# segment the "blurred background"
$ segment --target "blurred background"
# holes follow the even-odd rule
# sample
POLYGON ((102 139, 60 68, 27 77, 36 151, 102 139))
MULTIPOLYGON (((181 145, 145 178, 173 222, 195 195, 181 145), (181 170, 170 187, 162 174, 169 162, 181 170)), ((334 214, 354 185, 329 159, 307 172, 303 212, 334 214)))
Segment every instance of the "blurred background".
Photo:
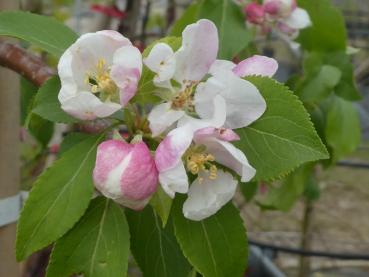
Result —
MULTIPOLYGON (((319 194, 314 201, 307 206, 303 198, 287 211, 268 210, 260 204, 268 191, 268 187, 262 185, 256 188, 254 199, 247 201, 240 193, 235 202, 241 209, 253 251, 247 276, 369 276, 369 4, 368 0, 332 0, 336 7, 340 9, 345 18, 350 46, 359 50, 353 57, 357 85, 363 97, 356 105, 360 115, 362 130, 362 143, 354 153, 339 162, 337 167, 317 173, 318 178, 319 194), (304 273, 299 272, 301 262, 308 263, 309 271, 304 273)), ((80 34, 105 29, 116 29, 131 39, 140 49, 144 49, 150 42, 167 34, 173 23, 193 1, 183 0, 119 0, 115 1, 57 0, 23 0, 18 3, 14 0, 0 0, 0 9, 17 8, 44 15, 52 16, 66 24, 80 34)), ((7 197, 15 194, 17 190, 10 184, 19 183, 24 198, 33 181, 48 164, 57 156, 58 148, 66 126, 59 124, 52 126, 41 119, 34 119, 34 133, 22 129, 11 133, 6 131, 0 133, 0 156, 5 158, 0 163, 0 198, 7 197), (10 159, 21 156, 21 164, 10 159), (20 150, 15 145, 17 140, 21 141, 20 150)), ((0 90, 20 91, 21 97, 0 98, 0 130, 13 130, 17 128, 17 121, 25 123, 27 104, 36 88, 8 71, 0 69, 0 90), (9 123, 10 109, 13 115, 12 124, 5 123, 5 118, 9 123)), ((48 250, 35 254, 21 266, 21 273, 16 269, 14 274, 3 266, 9 266, 11 246, 8 242, 13 240, 15 231, 14 223, 0 228, 0 269, 0 276, 43 276, 48 254, 48 250)), ((279 81, 284 82, 301 67, 301 54, 276 37, 266 40, 261 37, 256 39, 255 46, 259 52, 277 59, 281 65, 276 77, 279 81)), ((51 66, 55 66, 57 61, 34 47, 22 45, 42 58, 51 66)), ((130 270, 131 276, 141 276, 133 261, 130 270)), ((334 32, 334 22, 332 22, 332 32, 334 32)))

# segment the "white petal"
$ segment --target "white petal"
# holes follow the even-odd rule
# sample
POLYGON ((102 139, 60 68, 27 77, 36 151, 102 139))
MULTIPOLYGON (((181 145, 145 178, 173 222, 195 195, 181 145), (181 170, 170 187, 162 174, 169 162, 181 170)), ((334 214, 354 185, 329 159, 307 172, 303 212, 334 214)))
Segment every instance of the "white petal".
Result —
POLYGON ((196 91, 194 96, 195 108, 197 114, 202 118, 211 118, 214 113, 214 107, 213 102, 215 97, 220 94, 224 90, 226 90, 225 84, 214 77, 210 77, 206 82, 201 83, 197 86, 196 91))
POLYGON ((212 65, 209 71, 209 73, 215 76, 215 75, 224 74, 224 72, 228 72, 233 70, 233 69, 237 65, 232 62, 227 60, 216 60, 212 65))
POLYGON ((188 182, 188 177, 185 170, 183 162, 180 160, 175 167, 172 168, 163 172, 159 173, 159 182, 161 185, 164 191, 172 198, 174 198, 176 192, 181 193, 187 193, 189 185, 188 182))
MULTIPOLYGON (((67 49, 60 58, 58 66, 58 74, 61 81, 61 89, 58 95, 59 102, 60 101, 66 101, 67 99, 72 97, 76 95, 78 87, 78 85, 75 79, 74 78, 72 67, 73 57, 72 52, 68 49, 67 49)), ((79 73, 81 78, 83 77, 83 76, 80 71, 79 73)))
POLYGON ((66 112, 75 117, 82 120, 92 120, 98 117, 106 117, 114 113, 120 109, 121 105, 114 103, 103 103, 94 95, 89 92, 80 92, 73 97, 66 100, 62 102, 62 109, 66 112))
POLYGON ((278 68, 278 64, 276 60, 272 58, 267 57, 265 56, 255 55, 242 61, 233 69, 233 71, 237 76, 242 77, 248 76, 251 75, 258 75, 262 76, 271 77, 275 74, 278 68))
POLYGON ((214 155, 216 161, 221 164, 231 169, 239 175, 241 176, 241 181, 246 182, 250 181, 255 175, 256 171, 249 163, 244 153, 234 146, 229 142, 220 140, 215 138, 207 138, 195 137, 196 144, 202 144, 206 146, 208 152, 214 155))
POLYGON ((225 85, 226 89, 221 91, 220 95, 224 97, 226 104, 227 117, 224 127, 232 129, 241 128, 247 126, 259 118, 266 110, 266 103, 256 87, 250 82, 240 78, 234 74, 230 73, 222 76, 217 76, 225 85))
MULTIPOLYGON (((193 133, 200 129, 208 127, 220 128, 224 125, 226 118, 226 103, 223 97, 217 94, 210 102, 210 106, 212 106, 207 109, 212 112, 205 113, 205 110, 201 110, 202 112, 198 115, 207 115, 211 113, 211 117, 204 117, 199 119, 185 115, 179 120, 178 125, 179 126, 189 125, 193 133)), ((199 106, 197 106, 195 110, 199 110, 199 106)))
POLYGON ((194 181, 190 187, 187 200, 184 202, 183 209, 184 216, 189 219, 199 221, 204 219, 213 215, 228 202, 231 200, 235 193, 237 185, 237 181, 229 173, 219 170, 217 178, 214 180, 209 179, 207 176, 199 176, 203 178, 203 180, 201 183, 198 178, 194 181))
POLYGON ((176 66, 173 49, 168 45, 164 43, 157 43, 150 52, 147 58, 144 59, 144 63, 149 69, 157 74, 154 79, 155 83, 161 83, 169 80, 173 77, 175 70, 176 66))
POLYGON ((139 71, 141 75, 142 69, 142 56, 140 51, 136 47, 132 46, 125 46, 116 50, 113 57, 113 65, 117 65, 121 66, 125 68, 134 68, 139 70, 139 71))
POLYGON ((150 125, 149 125, 153 136, 157 136, 159 135, 166 130, 182 117, 185 113, 184 111, 180 111, 174 110, 171 107, 171 103, 167 102, 168 103, 163 103, 156 106, 152 109, 148 117, 148 118, 150 125))
POLYGON ((290 27, 290 28, 297 29, 302 29, 307 27, 311 25, 312 24, 310 19, 309 15, 306 10, 300 8, 296 8, 291 14, 289 17, 284 20, 284 23, 290 27))
POLYGON ((182 33, 182 47, 175 53, 176 65, 175 80, 181 83, 185 80, 190 81, 200 81, 208 72, 211 66, 216 59, 218 48, 218 34, 217 29, 214 23, 206 19, 201 19, 196 23, 188 25, 182 33))

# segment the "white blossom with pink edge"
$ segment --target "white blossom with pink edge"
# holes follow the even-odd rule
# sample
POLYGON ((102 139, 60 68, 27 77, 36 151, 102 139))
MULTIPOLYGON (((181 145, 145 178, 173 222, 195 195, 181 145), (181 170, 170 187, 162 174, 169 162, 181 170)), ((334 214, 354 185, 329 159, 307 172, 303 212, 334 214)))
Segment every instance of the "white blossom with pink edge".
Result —
MULTIPOLYGON (((188 25, 184 30, 182 34, 182 45, 175 53, 170 46, 164 43, 159 43, 154 46, 147 58, 144 59, 144 64, 157 75, 153 78, 156 86, 167 89, 168 93, 166 93, 163 103, 154 107, 148 117, 149 123, 153 136, 156 136, 168 130, 168 128, 183 120, 187 121, 193 119, 199 127, 199 128, 209 126, 209 119, 214 125, 213 115, 210 115, 203 121, 194 115, 194 111, 193 94, 195 93, 196 87, 209 71, 212 64, 216 59, 218 48, 218 36, 217 29, 213 22, 205 19, 202 19, 195 23, 188 25), (172 80, 175 82, 174 86, 172 80)), ((217 105, 221 101, 213 101, 210 105, 217 105)), ((218 105, 212 110, 219 110, 223 108, 218 105)))
POLYGON ((102 143, 98 146, 96 162, 93 174, 93 178, 95 186, 103 195, 126 207, 136 210, 143 209, 148 202, 152 194, 156 191, 158 184, 158 172, 156 168, 154 160, 147 145, 143 142, 131 143, 131 144, 118 140, 109 140, 102 143))
POLYGON ((206 118, 214 113, 212 102, 215 96, 220 95, 225 99, 226 105, 226 119, 224 127, 233 129, 246 127, 260 117, 266 111, 266 103, 256 87, 248 81, 241 78, 252 75, 271 77, 276 73, 279 64, 274 59, 263 56, 256 55, 242 61, 237 65, 232 62, 224 60, 216 60, 208 72, 212 75, 206 82, 199 84, 194 100, 196 111, 201 117, 206 118))
POLYGON ((218 169, 216 163, 222 164, 241 176, 241 181, 246 182, 251 180, 255 174, 255 169, 249 164, 245 154, 232 145, 231 142, 239 139, 238 135, 230 129, 208 127, 192 132, 191 125, 185 125, 169 132, 165 139, 161 142, 156 151, 155 160, 159 173, 159 181, 166 193, 173 198, 176 192, 181 193, 188 193, 188 197, 183 206, 183 212, 185 217, 192 220, 201 220, 214 214, 232 198, 236 189, 237 182, 230 173, 223 170, 218 169), (194 182, 189 186, 187 171, 196 176, 194 182))
POLYGON ((77 118, 83 120, 92 120, 107 117, 114 113, 126 105, 131 98, 135 95, 142 70, 142 57, 140 51, 126 38, 116 31, 108 30, 92 33, 88 33, 83 35, 73 44, 67 49, 61 57, 58 66, 58 72, 61 82, 61 89, 58 96, 61 106, 64 111, 77 118))

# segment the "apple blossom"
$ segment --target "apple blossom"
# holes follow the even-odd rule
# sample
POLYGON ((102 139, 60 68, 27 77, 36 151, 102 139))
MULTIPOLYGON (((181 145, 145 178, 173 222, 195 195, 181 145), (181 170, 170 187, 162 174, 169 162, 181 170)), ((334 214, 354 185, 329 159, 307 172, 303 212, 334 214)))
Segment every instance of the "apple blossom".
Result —
POLYGON ((214 105, 210 105, 216 95, 220 95, 225 99, 226 105, 226 119, 224 127, 233 129, 245 127, 260 117, 265 112, 266 106, 265 101, 255 86, 247 80, 241 78, 252 75, 272 77, 278 69, 278 64, 274 59, 263 56, 256 55, 242 61, 237 65, 232 62, 223 60, 216 60, 211 67, 209 72, 212 76, 205 82, 199 84, 194 99, 196 111, 201 117, 206 118, 215 112, 213 110, 214 105))
MULTIPOLYGON (((249 82, 240 78, 252 74, 261 74, 255 66, 248 66, 248 71, 241 75, 239 69, 234 72, 226 70, 219 73, 212 69, 217 62, 216 58, 218 49, 218 38, 216 26, 211 21, 203 19, 186 27, 182 35, 182 47, 175 53, 169 45, 162 42, 155 45, 144 62, 155 73, 154 82, 158 87, 167 88, 170 92, 165 102, 155 106, 148 116, 153 137, 167 131, 170 126, 182 126, 186 124, 193 124, 197 129, 210 126, 218 128, 224 126, 215 119, 222 117, 218 113, 225 112, 227 119, 224 127, 239 128, 246 126, 260 116, 265 110, 265 102, 256 87, 249 82), (254 110, 254 115, 247 119, 244 112, 245 108, 254 110), (220 95, 227 104, 224 110, 222 102, 216 95, 220 95), (209 74, 215 75, 204 82, 203 78, 209 74), (173 85, 171 79, 175 81, 179 86, 173 85), (245 120, 239 120, 240 116, 245 120)), ((261 67, 265 68, 264 61, 266 61, 266 66, 270 66, 270 59, 266 58, 257 61, 261 67)), ((274 63, 269 71, 277 68, 274 63)), ((239 67, 245 68, 242 62, 239 67)), ((268 73, 263 75, 272 75, 268 73)))
POLYGON ((183 212, 186 218, 194 220, 201 220, 214 214, 232 198, 236 189, 237 182, 230 173, 220 169, 216 165, 220 164, 230 169, 240 176, 243 183, 251 180, 255 174, 255 169, 249 164, 245 154, 231 144, 232 141, 239 140, 238 135, 230 129, 209 127, 200 129, 193 133, 191 129, 191 125, 188 124, 170 131, 158 147, 156 151, 155 160, 159 173, 159 181, 166 193, 173 198, 176 192, 181 193, 188 193, 188 197, 183 206, 183 212), (193 183, 189 186, 187 171, 196 177, 193 183))
POLYGON ((247 4, 244 8, 247 22, 254 25, 259 26, 264 33, 274 29, 283 39, 288 40, 295 39, 298 35, 300 30, 306 28, 311 25, 311 20, 306 10, 298 7, 295 0, 264 0, 262 6, 254 2, 247 4))
MULTIPOLYGON (((207 126, 206 120, 212 119, 210 117, 205 120, 203 125, 201 120, 193 116, 195 109, 193 99, 193 95, 198 84, 208 72, 211 65, 216 59, 218 48, 218 36, 216 26, 210 20, 202 19, 195 23, 187 26, 182 33, 182 45, 175 53, 170 46, 164 43, 159 43, 155 45, 144 62, 149 69, 156 73, 154 80, 155 85, 168 90, 164 102, 154 107, 148 117, 153 136, 156 136, 167 130, 172 125, 184 118, 187 120, 193 118, 201 128, 207 126), (175 82, 174 86, 172 80, 175 82)), ((220 101, 212 103, 218 105, 220 101)), ((219 105, 216 110, 222 109, 219 105)))
POLYGON ((98 146, 97 153, 96 164, 93 173, 93 178, 95 186, 103 195, 111 199, 124 206, 137 210, 142 209, 148 202, 152 194, 156 191, 158 183, 158 174, 153 157, 152 157, 149 149, 143 141, 130 144, 120 140, 109 140, 102 143, 98 146))
POLYGON ((60 59, 58 66, 58 71, 61 82, 61 88, 58 97, 64 111, 81 120, 92 120, 109 116, 127 104, 136 92, 142 69, 142 57, 140 51, 132 45, 130 41, 119 33, 115 31, 107 30, 94 33, 88 33, 83 35, 73 44, 67 49, 60 59))

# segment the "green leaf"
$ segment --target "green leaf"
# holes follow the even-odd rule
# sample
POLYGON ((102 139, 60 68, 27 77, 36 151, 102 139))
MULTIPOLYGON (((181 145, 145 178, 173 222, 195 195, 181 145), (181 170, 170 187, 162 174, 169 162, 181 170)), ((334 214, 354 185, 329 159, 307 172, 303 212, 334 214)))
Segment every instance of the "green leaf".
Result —
POLYGON ((166 224, 170 213, 173 200, 165 193, 163 189, 162 189, 160 185, 156 192, 152 197, 150 201, 150 203, 153 208, 160 217, 164 228, 166 224))
POLYGON ((42 147, 47 147, 47 146, 51 139, 53 135, 54 131, 54 123, 51 122, 35 114, 30 114, 28 120, 28 122, 27 127, 31 135, 40 143, 42 147))
POLYGON ((56 240, 66 233, 79 219, 84 213, 90 201, 93 191, 92 171, 95 163, 96 151, 97 146, 103 137, 103 135, 98 135, 90 138, 80 143, 68 151, 39 177, 35 183, 25 204, 22 210, 18 224, 16 247, 16 255, 18 260, 23 260, 34 252, 48 245, 56 240))
POLYGON ((53 277, 71 276, 73 274, 79 274, 83 273, 83 276, 90 277, 123 276, 127 275, 129 248, 129 232, 128 225, 123 212, 121 208, 112 201, 102 197, 99 197, 91 201, 88 209, 85 214, 77 224, 65 235, 57 241, 51 255, 51 257, 46 276, 53 277))
POLYGON ((0 35, 10 36, 19 38, 29 42, 54 55, 57 57, 61 56, 63 53, 78 37, 72 30, 52 17, 42 16, 26 12, 14 11, 0 12, 0 35))
POLYGON ((184 254, 197 271, 205 277, 227 277, 231 276, 238 277, 243 276, 247 262, 247 243, 246 232, 238 210, 230 202, 214 215, 202 221, 192 221, 185 218, 182 213, 183 197, 177 196, 174 202, 173 211, 173 217, 176 236, 184 254))
POLYGON ((131 236, 131 249, 136 261, 146 277, 170 277, 174 276, 179 277, 187 277, 191 269, 189 264, 183 255, 174 235, 173 228, 171 222, 164 228, 161 227, 160 220, 150 206, 147 206, 143 211, 137 212, 127 209, 126 213, 130 228, 131 236))
POLYGON ((257 170, 255 180, 269 180, 277 178, 287 174, 302 164, 311 161, 328 158, 328 154, 326 149, 316 132, 310 119, 308 114, 302 104, 294 94, 286 87, 269 78, 261 77, 248 77, 247 79, 257 87, 267 103, 267 109, 260 119, 248 126, 237 131, 241 138, 236 144, 246 155, 252 166, 257 170))
POLYGON ((330 106, 328 111, 325 132, 327 143, 332 149, 333 154, 332 157, 333 161, 336 161, 342 158, 346 155, 351 153, 359 146, 361 138, 361 131, 359 117, 358 112, 354 106, 354 104, 339 97, 332 97, 329 102, 330 106))
POLYGON ((304 102, 318 102, 323 100, 330 95, 333 91, 334 87, 336 87, 340 80, 341 76, 341 71, 336 67, 329 65, 324 65, 320 67, 319 72, 315 75, 311 77, 306 78, 302 89, 300 93, 300 99, 304 102))
POLYGON ((60 156, 64 154, 67 151, 79 143, 88 138, 92 136, 91 135, 86 133, 76 132, 72 132, 74 133, 70 133, 65 137, 60 145, 60 148, 58 154, 60 156))
POLYGON ((243 49, 247 46, 251 39, 251 35, 245 25, 244 15, 242 13, 240 7, 235 4, 232 0, 205 0, 201 6, 201 9, 199 13, 199 18, 206 18, 213 21, 218 28, 219 40, 219 49, 218 58, 223 59, 231 59, 243 49))
POLYGON ((283 180, 279 186, 274 186, 269 188, 268 193, 265 199, 258 201, 258 203, 262 208, 267 209, 275 209, 287 212, 292 208, 295 203, 303 193, 307 183, 310 179, 312 172, 314 164, 313 163, 309 163, 302 166, 290 174, 283 180))
POLYGON ((32 106, 33 100, 38 90, 38 88, 34 85, 22 77, 20 80, 20 94, 21 100, 20 98, 21 116, 21 125, 24 125, 26 122, 26 120, 30 111, 30 107, 32 106))
MULTIPOLYGON (((155 73, 153 72, 145 66, 144 66, 142 75, 138 85, 138 89, 136 94, 131 101, 132 103, 136 102, 141 104, 156 103, 161 100, 154 92, 159 89, 153 84, 153 80, 155 73)), ((147 57, 155 44, 162 42, 167 44, 172 47, 173 51, 176 51, 181 45, 181 38, 175 37, 166 37, 156 41, 152 43, 147 47, 143 53, 143 57, 147 57)))
POLYGON ((55 122, 66 123, 70 123, 77 122, 78 120, 70 116, 61 109, 61 105, 58 99, 58 94, 60 90, 60 81, 58 77, 54 76, 46 81, 41 87, 38 92, 35 98, 33 106, 32 112, 48 120, 55 122))
POLYGON ((174 36, 181 37, 182 33, 186 26, 195 22, 199 19, 199 15, 200 9, 204 1, 205 0, 202 0, 198 1, 194 1, 184 12, 181 17, 177 20, 176 21, 172 28, 169 35, 174 36))
POLYGON ((258 182, 249 182, 247 183, 240 183, 240 188, 241 192, 244 197, 246 201, 250 201, 255 195, 257 192, 258 186, 258 182))
POLYGON ((312 21, 312 26, 301 30, 298 40, 303 48, 309 51, 321 51, 325 52, 336 51, 346 51, 346 40, 347 38, 345 24, 343 16, 337 8, 332 5, 330 0, 299 0, 298 5, 302 8, 306 9, 312 21), (334 30, 332 29, 333 25, 334 23, 334 30))

